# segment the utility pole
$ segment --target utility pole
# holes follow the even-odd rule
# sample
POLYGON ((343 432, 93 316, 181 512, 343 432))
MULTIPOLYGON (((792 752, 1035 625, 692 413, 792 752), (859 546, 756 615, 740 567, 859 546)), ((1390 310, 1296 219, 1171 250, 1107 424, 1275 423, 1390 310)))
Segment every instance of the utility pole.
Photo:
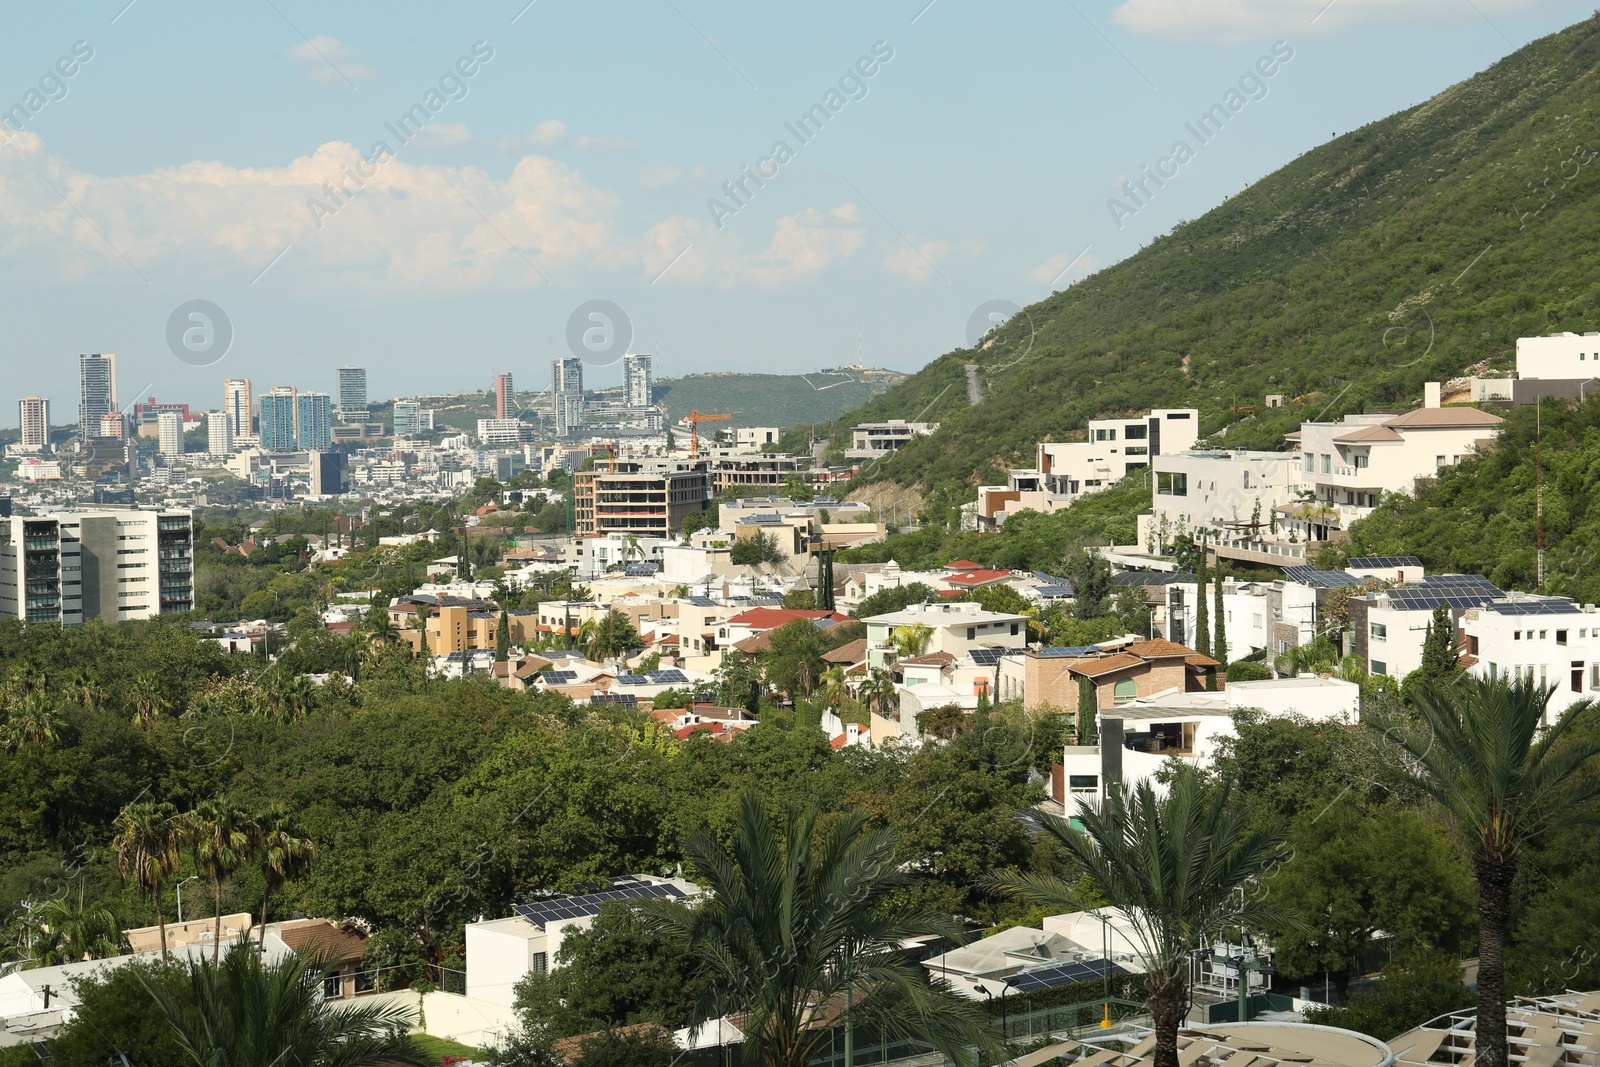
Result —
POLYGON ((1542 505, 1542 464, 1541 460, 1542 436, 1542 396, 1536 399, 1536 437, 1535 450, 1536 472, 1536 544, 1537 566, 1537 592, 1541 595, 1545 593, 1544 547, 1542 505))

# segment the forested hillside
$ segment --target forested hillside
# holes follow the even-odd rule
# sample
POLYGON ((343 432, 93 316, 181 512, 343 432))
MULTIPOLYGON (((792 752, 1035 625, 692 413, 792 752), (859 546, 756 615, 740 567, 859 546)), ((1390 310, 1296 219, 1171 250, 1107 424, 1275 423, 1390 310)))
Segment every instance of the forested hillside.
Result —
POLYGON ((1482 361, 1508 367, 1517 336, 1600 328, 1600 262, 1591 253, 1600 234, 1600 186, 1593 163, 1600 145, 1600 17, 1534 43, 1417 107, 1363 127, 1307 153, 1195 220, 1181 224, 1137 254, 1025 310, 975 350, 952 351, 833 426, 835 439, 851 421, 891 417, 939 421, 942 427, 861 476, 969 498, 985 469, 1026 461, 1039 439, 1070 439, 1089 418, 1173 405, 1200 406, 1206 430, 1240 446, 1278 447, 1282 432, 1304 418, 1415 401, 1424 380, 1448 377, 1482 361), (985 400, 969 406, 962 365, 979 364, 985 400), (1270 414, 1261 407, 1267 392, 1299 398, 1270 414))

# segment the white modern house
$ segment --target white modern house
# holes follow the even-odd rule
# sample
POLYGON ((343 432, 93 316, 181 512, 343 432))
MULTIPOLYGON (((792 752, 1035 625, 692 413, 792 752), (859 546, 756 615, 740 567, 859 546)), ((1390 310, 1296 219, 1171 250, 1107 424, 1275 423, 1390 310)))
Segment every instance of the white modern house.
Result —
POLYGON ((1584 380, 1600 376, 1600 332, 1575 333, 1564 332, 1548 336, 1518 338, 1516 345, 1516 369, 1520 379, 1560 380, 1584 380))
MULTIPOLYGON (((1139 518, 1139 542, 1154 553, 1180 536, 1204 531, 1213 542, 1249 540, 1248 524, 1258 519, 1270 532, 1273 509, 1298 497, 1301 486, 1301 465, 1298 453, 1242 450, 1210 450, 1161 455, 1152 460, 1152 512, 1139 518)), ((1286 558, 1299 558, 1304 550, 1285 554, 1286 558)))
POLYGON ((1228 684, 1224 692, 1183 692, 1173 689, 1100 711, 1098 744, 1065 746, 1060 769, 1053 774, 1052 796, 1070 815, 1082 801, 1096 808, 1104 800, 1109 784, 1118 781, 1129 787, 1149 780, 1161 791, 1165 789, 1155 778, 1162 765, 1174 757, 1199 768, 1209 767, 1221 738, 1234 736, 1232 714, 1241 709, 1259 709, 1275 717, 1300 716, 1313 721, 1355 724, 1360 715, 1360 685, 1332 678, 1300 677, 1228 684))
POLYGON ((962 601, 930 603, 867 618, 868 663, 871 668, 883 667, 896 656, 892 635, 897 627, 921 625, 932 631, 924 653, 945 652, 957 657, 980 648, 1022 649, 1027 643, 1026 615, 986 611, 980 603, 962 601))
POLYGON ((1142 416, 1089 420, 1083 441, 1037 443, 1035 468, 1009 470, 1005 486, 979 486, 975 512, 978 529, 995 529, 1014 513, 1027 510, 1049 513, 1072 504, 1080 496, 1105 489, 1131 472, 1149 467, 1153 457, 1190 450, 1199 438, 1199 410, 1189 409, 1153 409, 1142 416))
POLYGON ((1522 595, 1466 610, 1459 622, 1470 674, 1482 678, 1521 678, 1555 688, 1547 707, 1551 722, 1577 701, 1600 698, 1600 609, 1563 598, 1522 595))
POLYGON ((606 903, 666 899, 687 901, 700 894, 700 887, 683 879, 638 875, 616 879, 607 890, 581 895, 558 895, 513 907, 513 916, 468 923, 465 929, 466 997, 509 1007, 514 1006, 516 984, 530 973, 545 973, 559 965, 558 952, 567 935, 589 928, 606 903))
POLYGON ((1506 594, 1483 577, 1474 575, 1437 575, 1425 577, 1419 582, 1349 597, 1349 650, 1360 659, 1369 674, 1389 676, 1399 680, 1421 667, 1426 635, 1436 607, 1446 607, 1456 628, 1467 611, 1506 598, 1506 594))
POLYGON ((845 450, 846 458, 857 461, 874 459, 893 452, 916 437, 930 435, 938 429, 938 423, 910 422, 898 419, 892 419, 882 422, 864 423, 853 427, 851 447, 845 450))

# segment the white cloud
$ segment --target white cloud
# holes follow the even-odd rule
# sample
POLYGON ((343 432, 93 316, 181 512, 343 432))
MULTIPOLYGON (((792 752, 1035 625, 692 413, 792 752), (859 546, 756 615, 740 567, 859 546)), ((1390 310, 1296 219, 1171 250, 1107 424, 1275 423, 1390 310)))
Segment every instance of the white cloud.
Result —
POLYGON ((1042 285, 1051 286, 1078 280, 1090 274, 1100 266, 1100 260, 1089 255, 1070 256, 1066 253, 1061 253, 1049 258, 1029 273, 1029 279, 1042 285))
POLYGON ((286 58, 303 68, 313 81, 324 83, 358 82, 371 80, 375 73, 363 62, 364 56, 360 50, 348 47, 336 38, 320 34, 291 46, 285 52, 286 58))
POLYGON ((510 135, 501 138, 500 147, 507 155, 517 155, 530 150, 556 148, 568 145, 582 151, 627 151, 635 148, 635 143, 631 138, 602 135, 571 135, 565 123, 559 120, 549 119, 540 123, 531 131, 520 136, 510 135))
POLYGON ((423 127, 413 138, 412 143, 425 148, 439 148, 454 147, 473 143, 474 137, 466 124, 458 122, 435 122, 423 127))
POLYGON ((503 182, 476 168, 424 166, 393 158, 371 171, 353 145, 334 141, 280 166, 241 168, 213 162, 196 162, 146 173, 105 177, 74 170, 32 134, 19 134, 0 153, 0 214, 9 224, 0 241, 0 261, 38 280, 70 281, 128 271, 119 251, 147 274, 158 269, 170 277, 232 277, 246 283, 287 246, 294 253, 269 276, 274 284, 315 286, 380 284, 453 289, 518 290, 542 283, 536 270, 548 276, 590 265, 613 251, 617 197, 591 185, 563 162, 537 156, 522 158, 503 182))
MULTIPOLYGON (((1457 0, 1332 0, 1248 0, 1122 0, 1110 15, 1112 23, 1135 33, 1187 41, 1203 40, 1230 43, 1337 30, 1375 23, 1411 22, 1478 18, 1471 5, 1457 0)), ((1476 6, 1488 14, 1518 10, 1531 6, 1537 0, 1475 0, 1476 6)))
POLYGON ((977 255, 982 249, 982 242, 970 240, 953 241, 936 239, 922 240, 914 234, 908 234, 906 240, 898 240, 883 264, 886 270, 919 284, 935 279, 945 280, 937 269, 938 264, 945 262, 954 254, 977 255))
POLYGON ((777 219, 768 248, 763 253, 742 257, 724 266, 725 275, 736 280, 748 280, 763 286, 773 286, 809 279, 830 268, 844 264, 866 244, 867 234, 857 204, 847 203, 826 211, 813 208, 777 219))
POLYGON ((645 163, 641 168, 639 184, 642 189, 654 190, 691 185, 705 185, 712 184, 714 180, 714 170, 704 163, 697 163, 687 172, 674 163, 658 161, 645 163))

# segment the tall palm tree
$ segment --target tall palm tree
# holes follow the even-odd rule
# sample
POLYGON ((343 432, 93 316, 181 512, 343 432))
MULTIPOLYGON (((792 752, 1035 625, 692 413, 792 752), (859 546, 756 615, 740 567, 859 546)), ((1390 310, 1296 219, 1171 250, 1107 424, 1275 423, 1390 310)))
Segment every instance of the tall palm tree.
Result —
POLYGON ((591 633, 590 656, 595 660, 621 655, 643 647, 644 642, 627 616, 613 608, 594 622, 591 633))
POLYGON ((44 692, 48 685, 48 677, 44 669, 36 662, 30 659, 21 659, 13 666, 6 679, 6 686, 20 697, 37 692, 44 692))
POLYGON ((261 949, 265 952, 265 932, 268 919, 268 901, 271 894, 280 891, 287 882, 304 874, 316 858, 316 847, 309 838, 302 836, 297 822, 288 808, 280 803, 273 803, 255 819, 257 832, 255 858, 264 879, 261 928, 261 949))
POLYGON ((822 672, 820 679, 824 701, 828 706, 837 708, 848 693, 845 676, 844 667, 835 665, 822 672))
POLYGON ((874 668, 860 687, 860 692, 863 699, 867 701, 869 708, 875 707, 880 712, 886 709, 895 697, 895 685, 889 672, 881 668, 874 668))
POLYGON ((151 729, 159 716, 169 705, 163 691, 159 676, 154 671, 141 671, 134 677, 129 692, 129 697, 135 708, 134 724, 145 730, 151 729))
POLYGON ((104 691, 94 673, 86 667, 78 666, 70 669, 63 681, 62 690, 67 699, 85 708, 92 707, 104 699, 104 691))
POLYGON ((47 936, 34 940, 33 957, 37 966, 51 966, 114 955, 118 950, 120 930, 115 914, 102 903, 85 903, 83 885, 80 879, 76 902, 68 895, 47 900, 31 913, 39 931, 47 936))
POLYGON ((928 1041, 961 1064, 971 1061, 973 1048, 991 1052, 997 1043, 979 1008, 938 985, 930 986, 898 946, 906 938, 935 933, 962 940, 959 924, 936 914, 883 906, 887 895, 910 881, 896 859, 894 838, 886 831, 869 831, 865 814, 852 812, 818 833, 815 810, 791 809, 781 824, 775 824, 756 796, 743 796, 730 850, 702 831, 685 844, 686 858, 709 896, 697 909, 662 900, 641 904, 649 923, 697 961, 706 979, 705 990, 693 1008, 692 1026, 734 1012, 747 1013, 741 1027, 768 1067, 803 1067, 827 1045, 833 1024, 845 1026, 847 1046, 855 1029, 868 1025, 887 1038, 913 1038, 928 1041))
MULTIPOLYGON (((1177 1033, 1190 1007, 1189 969, 1191 955, 1237 927, 1290 921, 1272 908, 1266 895, 1240 891, 1265 871, 1290 856, 1281 827, 1251 828, 1244 804, 1233 797, 1231 782, 1209 787, 1197 770, 1183 767, 1164 796, 1157 795, 1148 779, 1133 789, 1113 788, 1100 811, 1082 804, 1077 817, 1085 828, 1077 831, 1066 818, 1041 815, 1042 827, 1073 855, 1109 905, 1123 910, 1140 944, 1147 975, 1147 1000, 1155 1032, 1154 1067, 1178 1067, 1177 1033)), ((1016 874, 998 881, 1002 887, 1037 902, 1083 907, 1073 887, 1049 876, 1016 874)))
POLYGON ((216 901, 213 962, 217 960, 220 950, 223 881, 249 864, 254 854, 256 841, 256 826, 247 814, 216 799, 202 801, 184 817, 184 826, 197 871, 213 881, 216 901))
POLYGON ((281 1067, 292 1064, 362 1067, 396 1064, 426 1067, 438 1060, 423 1053, 408 1034, 416 1019, 413 1010, 402 1005, 331 1005, 320 996, 326 966, 314 958, 291 955, 269 965, 250 946, 240 942, 219 964, 190 959, 187 968, 187 1003, 179 1003, 155 976, 141 971, 140 980, 164 1013, 186 1063, 196 1067, 281 1067))
POLYGON ((178 813, 172 803, 141 801, 125 807, 115 820, 112 846, 117 855, 120 877, 152 897, 156 906, 162 954, 167 953, 167 941, 162 903, 162 889, 166 881, 179 868, 182 827, 178 813))
POLYGON ((1423 688, 1416 699, 1421 721, 1415 727, 1394 732, 1421 787, 1445 810, 1471 860, 1478 886, 1479 932, 1475 1062, 1481 1067, 1507 1067, 1504 953, 1510 922, 1510 896, 1524 844, 1555 823, 1569 820, 1600 793, 1600 779, 1591 763, 1600 750, 1591 726, 1598 705, 1587 700, 1574 705, 1545 732, 1540 730, 1553 689, 1520 680, 1490 680, 1462 676, 1448 682, 1434 682, 1423 688))

